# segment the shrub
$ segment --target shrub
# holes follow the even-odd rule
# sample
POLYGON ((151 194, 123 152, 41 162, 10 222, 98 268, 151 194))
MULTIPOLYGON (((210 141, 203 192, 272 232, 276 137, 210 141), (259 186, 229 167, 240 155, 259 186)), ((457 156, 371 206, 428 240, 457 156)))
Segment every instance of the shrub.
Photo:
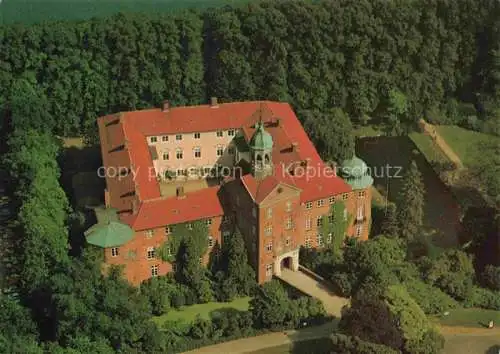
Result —
POLYGON ((341 334, 334 334, 330 336, 332 348, 330 352, 334 353, 351 354, 396 354, 400 352, 387 346, 368 342, 362 340, 357 337, 348 336, 341 334))
POLYGON ((470 300, 465 303, 466 306, 473 307, 479 307, 479 308, 495 310, 500 311, 500 292, 478 287, 474 287, 472 292, 472 296, 470 300))
POLYGON ((405 347, 408 353, 417 354, 437 354, 441 353, 444 346, 445 341, 443 336, 434 329, 430 329, 418 340, 412 340, 408 341, 405 347))
POLYGON ((445 312, 446 310, 458 307, 458 303, 448 295, 439 289, 418 279, 412 280, 404 283, 410 295, 417 303, 421 307, 425 314, 437 314, 445 312))
POLYGON ((190 333, 191 337, 197 339, 205 339, 210 337, 212 333, 212 322, 208 320, 203 319, 198 316, 194 322, 191 328, 190 333))
POLYGON ((481 281, 482 279, 483 284, 491 290, 500 291, 500 266, 487 265, 484 270, 481 276, 481 281))

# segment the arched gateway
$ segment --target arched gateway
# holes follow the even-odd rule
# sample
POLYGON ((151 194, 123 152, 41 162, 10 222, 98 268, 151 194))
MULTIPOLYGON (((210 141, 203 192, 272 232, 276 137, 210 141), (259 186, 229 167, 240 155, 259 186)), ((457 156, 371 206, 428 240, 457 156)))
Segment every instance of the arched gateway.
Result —
POLYGON ((276 258, 274 265, 274 274, 278 276, 282 275, 281 274, 281 269, 286 268, 294 271, 298 271, 299 267, 299 253, 298 249, 293 251, 289 252, 283 254, 276 258))

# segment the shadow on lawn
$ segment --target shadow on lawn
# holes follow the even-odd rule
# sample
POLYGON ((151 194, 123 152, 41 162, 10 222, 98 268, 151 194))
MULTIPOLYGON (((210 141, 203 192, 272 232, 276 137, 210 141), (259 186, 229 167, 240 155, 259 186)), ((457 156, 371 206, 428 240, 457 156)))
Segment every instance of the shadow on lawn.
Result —
POLYGON ((499 345, 495 345, 489 348, 485 353, 486 354, 498 354, 500 351, 500 343, 499 345))

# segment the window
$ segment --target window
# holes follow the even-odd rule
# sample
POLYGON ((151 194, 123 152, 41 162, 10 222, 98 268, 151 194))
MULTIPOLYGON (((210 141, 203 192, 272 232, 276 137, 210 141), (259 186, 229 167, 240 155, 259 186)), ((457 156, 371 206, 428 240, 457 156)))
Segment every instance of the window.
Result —
POLYGON ((176 263, 172 263, 172 270, 173 272, 177 272, 177 264, 176 263))
POLYGON ((286 223, 286 229, 288 230, 292 229, 293 225, 293 221, 291 216, 289 216, 288 218, 287 216, 286 223))
POLYGON ((292 211, 292 203, 289 201, 287 201, 286 204, 286 211, 288 212, 292 211))
POLYGON ((328 244, 332 243, 333 238, 333 234, 330 232, 327 236, 327 242, 328 244))
POLYGON ((203 263, 203 259, 201 256, 199 259, 199 265, 202 265, 203 263))
POLYGON ((211 170, 211 168, 209 167, 204 167, 203 171, 205 175, 209 176, 208 175, 210 174, 211 170))
POLYGON ((342 198, 344 201, 348 199, 348 193, 344 193, 342 196, 342 198))
POLYGON ((119 251, 118 247, 115 247, 111 248, 111 256, 113 257, 117 257, 119 255, 119 251))
POLYGON ((359 237, 357 238, 361 237, 363 230, 363 225, 361 224, 359 224, 356 229, 356 237, 359 237))
POLYGON ((201 148, 199 147, 195 147, 194 150, 194 157, 197 158, 201 158, 201 148))
POLYGON ((364 212, 364 209, 362 205, 358 207, 357 212, 357 220, 362 220, 364 215, 363 216, 364 212))
POLYGON ((200 139, 200 133, 194 133, 194 139, 200 139))
POLYGON ((312 207, 312 202, 307 202, 306 205, 306 209, 311 209, 312 207))
POLYGON ((187 225, 187 229, 190 230, 194 229, 193 228, 193 224, 192 223, 188 223, 187 225))
POLYGON ((225 243, 228 242, 229 236, 230 236, 230 232, 228 231, 223 231, 222 234, 222 239, 224 240, 221 240, 225 243))
POLYGON ((310 217, 307 217, 306 219, 305 226, 306 230, 310 230, 312 227, 312 221, 310 217))
POLYGON ((317 219, 317 227, 321 227, 323 224, 323 218, 322 216, 318 216, 317 219))
POLYGON ((358 197, 360 198, 364 198, 366 194, 366 193, 365 191, 362 191, 358 192, 358 197))
POLYGON ((272 276, 273 272, 273 265, 271 264, 267 264, 266 267, 266 276, 268 277, 272 276))
POLYGON ((153 237, 153 230, 146 230, 145 233, 146 238, 150 238, 153 237))
POLYGON ((234 136, 235 134, 235 133, 234 129, 230 129, 229 131, 228 129, 227 135, 230 136, 234 136))
POLYGON ((152 277, 156 277, 158 276, 159 266, 160 265, 156 264, 151 266, 151 273, 152 277))
POLYGON ((171 246, 169 244, 166 248, 166 250, 167 256, 171 256, 172 254, 171 246))
POLYGON ((224 151, 224 147, 219 145, 218 147, 217 145, 217 156, 219 157, 223 155, 224 151))
POLYGON ((332 214, 328 215, 328 220, 329 224, 333 224, 334 222, 334 216, 335 215, 332 214))
POLYGON ((311 241, 310 236, 307 236, 305 242, 305 247, 307 248, 311 248, 311 241))
POLYGON ((272 251, 272 247, 273 247, 272 241, 270 242, 266 245, 266 250, 267 252, 271 252, 272 251))
POLYGON ((267 211, 267 218, 270 219, 272 218, 273 212, 272 208, 268 208, 267 211))
POLYGON ((151 136, 150 139, 151 144, 152 143, 156 143, 157 141, 157 137, 155 136, 151 136))
POLYGON ((212 237, 210 236, 208 236, 208 246, 209 248, 213 247, 214 243, 214 241, 212 237))
POLYGON ((206 219, 205 222, 207 226, 212 225, 212 219, 210 218, 208 219, 206 219))
POLYGON ((182 139, 182 134, 177 134, 176 136, 176 140, 179 141, 183 140, 182 139))
POLYGON ((219 137, 223 137, 223 131, 222 130, 218 130, 216 133, 216 136, 219 137))
POLYGON ((168 142, 169 138, 168 140, 168 136, 162 136, 162 142, 168 142))
POLYGON ((320 207, 324 206, 324 201, 325 200, 321 199, 317 201, 317 206, 320 207))
POLYGON ((182 159, 183 157, 183 153, 182 149, 177 149, 176 152, 176 158, 178 159, 182 159))
POLYGON ((177 176, 181 176, 183 174, 183 170, 182 169, 178 169, 176 173, 177 176))
POLYGON ((321 233, 318 233, 317 236, 317 244, 320 248, 321 247, 324 245, 323 236, 321 233))
POLYGON ((288 237, 285 241, 285 245, 288 246, 292 245, 291 244, 291 239, 289 238, 288 237))
POLYGON ((228 154, 233 155, 234 155, 235 151, 235 148, 233 146, 229 146, 231 147, 228 147, 228 154))
POLYGON ((267 227, 266 225, 265 231, 265 235, 267 236, 271 236, 272 234, 272 227, 273 226, 269 225, 267 227))
POLYGON ((335 200, 335 198, 336 197, 332 196, 330 197, 329 198, 329 204, 334 204, 335 200))
POLYGON ((164 152, 163 155, 163 160, 169 160, 169 152, 167 151, 168 152, 164 152))
POLYGON ((344 209, 344 220, 348 220, 347 219, 348 214, 347 209, 344 209))
POLYGON ((147 248, 147 259, 150 260, 154 258, 155 258, 155 249, 154 247, 151 247, 147 248))

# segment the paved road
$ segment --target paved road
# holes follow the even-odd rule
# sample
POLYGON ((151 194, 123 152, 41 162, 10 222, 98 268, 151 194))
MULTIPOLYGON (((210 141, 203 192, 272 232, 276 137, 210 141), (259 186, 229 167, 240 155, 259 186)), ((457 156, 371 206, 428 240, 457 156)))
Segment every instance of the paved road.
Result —
POLYGON ((282 270, 281 276, 277 277, 279 278, 303 292, 322 301, 326 311, 330 315, 340 318, 341 316, 341 310, 343 306, 349 303, 348 299, 337 296, 327 288, 320 282, 308 276, 300 271, 295 272, 286 268, 282 270))

